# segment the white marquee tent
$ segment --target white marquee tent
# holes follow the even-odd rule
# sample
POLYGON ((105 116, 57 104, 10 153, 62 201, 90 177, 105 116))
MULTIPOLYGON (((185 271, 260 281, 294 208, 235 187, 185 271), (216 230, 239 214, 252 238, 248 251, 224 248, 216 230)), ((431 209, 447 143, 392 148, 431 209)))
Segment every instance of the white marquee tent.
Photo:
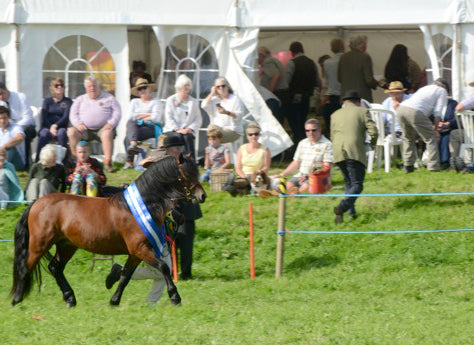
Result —
MULTIPOLYGON (((412 58, 431 72, 430 77, 450 75, 454 99, 461 99, 469 92, 468 83, 474 80, 474 59, 468 59, 474 43, 474 0, 446 0, 381 2, 373 0, 358 2, 343 0, 324 1, 320 0, 219 0, 184 0, 172 2, 161 0, 80 0, 0 0, 0 76, 11 90, 19 90, 27 94, 32 105, 39 107, 47 92, 47 79, 55 75, 64 76, 70 97, 78 94, 84 74, 98 73, 106 88, 114 92, 126 117, 130 89, 128 80, 131 62, 135 59, 145 60, 160 84, 159 96, 168 96, 172 91, 169 87, 176 73, 191 69, 200 80, 206 76, 225 75, 252 115, 261 125, 265 135, 263 139, 274 156, 292 144, 290 138, 273 117, 255 88, 256 48, 259 44, 265 45, 275 52, 287 50, 290 42, 296 40, 303 42, 307 55, 316 61, 320 55, 330 53, 329 42, 334 37, 346 38, 355 33, 365 33, 369 38, 368 53, 373 57, 375 74, 381 76, 392 47, 399 42, 406 45, 412 58), (200 60, 206 51, 211 52, 218 64, 206 68, 200 60), (175 65, 165 62, 177 45, 181 48, 175 65)), ((119 138, 116 142, 116 152, 123 152, 122 140, 126 121, 122 120, 119 129, 119 138)), ((383 96, 380 92, 375 94, 376 99, 383 96)))

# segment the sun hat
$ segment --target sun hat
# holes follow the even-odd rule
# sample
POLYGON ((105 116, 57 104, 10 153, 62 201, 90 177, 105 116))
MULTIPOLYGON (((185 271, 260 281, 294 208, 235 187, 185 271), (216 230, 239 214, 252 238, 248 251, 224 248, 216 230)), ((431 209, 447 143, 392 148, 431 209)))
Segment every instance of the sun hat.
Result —
POLYGON ((131 90, 132 95, 139 97, 140 96, 138 90, 138 88, 145 87, 151 88, 151 91, 155 91, 154 90, 157 84, 149 83, 147 79, 142 78, 138 78, 135 83, 135 85, 131 90))
POLYGON ((388 93, 395 92, 399 92, 401 93, 406 91, 407 89, 403 87, 403 83, 399 81, 392 81, 389 85, 388 89, 387 89, 383 92, 388 93))

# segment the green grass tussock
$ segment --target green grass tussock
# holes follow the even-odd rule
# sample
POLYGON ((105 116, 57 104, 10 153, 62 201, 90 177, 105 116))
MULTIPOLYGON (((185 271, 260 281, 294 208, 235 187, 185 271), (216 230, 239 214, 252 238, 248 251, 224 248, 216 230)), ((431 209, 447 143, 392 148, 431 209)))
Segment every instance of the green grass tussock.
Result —
MULTIPOLYGON (((204 217, 197 222, 193 271, 195 279, 177 283, 183 302, 180 308, 172 307, 166 293, 155 308, 146 305, 144 300, 152 281, 131 281, 125 292, 120 307, 112 308, 107 304, 114 291, 105 290, 105 278, 110 269, 110 262, 97 262, 94 271, 90 272, 91 254, 80 250, 66 268, 65 274, 75 291, 78 303, 76 309, 66 309, 61 294, 52 277, 44 271, 41 293, 35 288, 29 297, 18 306, 11 307, 8 295, 12 283, 13 243, 0 243, 0 343, 5 344, 114 344, 232 344, 415 345, 425 344, 454 345, 473 344, 474 314, 474 233, 436 233, 401 235, 287 235, 285 242, 284 276, 277 281, 274 277, 275 269, 278 199, 260 199, 252 197, 231 198, 227 193, 209 193, 208 200, 202 206, 204 217), (249 280, 248 202, 253 204, 255 235, 256 281, 249 280)), ((345 221, 340 227, 335 225, 332 210, 339 198, 288 198, 287 203, 287 230, 353 231, 432 230, 472 228, 474 217, 474 197, 455 197, 413 197, 361 198, 357 201, 358 219, 345 221)), ((395 170, 389 174, 379 170, 366 176, 364 193, 474 192, 474 175, 457 175, 452 172, 429 173, 423 170, 407 175, 395 170)), ((0 240, 12 239, 15 226, 25 207, 21 206, 0 213, 0 240)), ((111 186, 130 182, 140 174, 131 170, 108 175, 111 186)), ((339 172, 334 172, 332 193, 343 193, 343 179, 339 172)), ((126 257, 117 257, 116 261, 123 263, 126 257)))

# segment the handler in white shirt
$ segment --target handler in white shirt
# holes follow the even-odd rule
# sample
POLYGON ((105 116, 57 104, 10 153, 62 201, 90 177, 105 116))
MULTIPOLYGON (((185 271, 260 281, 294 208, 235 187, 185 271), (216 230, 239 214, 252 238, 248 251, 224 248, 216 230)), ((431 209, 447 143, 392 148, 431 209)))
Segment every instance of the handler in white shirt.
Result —
POLYGON ((441 118, 445 111, 447 105, 449 85, 446 80, 439 78, 433 84, 421 88, 408 99, 402 102, 397 112, 397 116, 400 124, 403 130, 403 159, 405 172, 413 172, 416 158, 416 150, 415 141, 417 132, 426 144, 428 152, 428 163, 427 167, 429 171, 440 171, 440 160, 435 131, 441 118), (429 118, 430 114, 434 114, 434 125, 429 118))

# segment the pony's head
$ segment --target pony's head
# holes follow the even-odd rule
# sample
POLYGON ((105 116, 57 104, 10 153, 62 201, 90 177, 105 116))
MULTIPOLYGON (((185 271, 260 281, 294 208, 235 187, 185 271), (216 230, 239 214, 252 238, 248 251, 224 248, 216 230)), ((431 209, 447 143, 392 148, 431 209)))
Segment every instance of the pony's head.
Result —
POLYGON ((199 181, 199 171, 196 163, 191 158, 189 154, 185 156, 181 154, 177 160, 179 165, 178 167, 180 176, 178 177, 178 181, 180 181, 184 186, 185 199, 189 201, 198 202, 204 202, 207 196, 204 189, 199 181))

